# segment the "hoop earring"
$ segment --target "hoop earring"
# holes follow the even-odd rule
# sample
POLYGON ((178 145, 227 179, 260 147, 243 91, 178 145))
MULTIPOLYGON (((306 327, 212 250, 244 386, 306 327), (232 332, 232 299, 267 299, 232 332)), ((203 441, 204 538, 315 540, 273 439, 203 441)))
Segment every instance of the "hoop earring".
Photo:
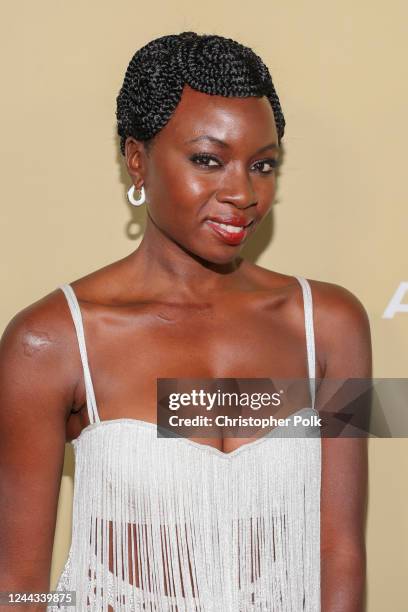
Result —
POLYGON ((136 191, 140 192, 140 197, 135 199, 134 196, 135 187, 133 184, 129 189, 127 193, 127 197, 130 204, 136 206, 138 206, 143 205, 146 199, 144 186, 142 185, 140 189, 136 191))

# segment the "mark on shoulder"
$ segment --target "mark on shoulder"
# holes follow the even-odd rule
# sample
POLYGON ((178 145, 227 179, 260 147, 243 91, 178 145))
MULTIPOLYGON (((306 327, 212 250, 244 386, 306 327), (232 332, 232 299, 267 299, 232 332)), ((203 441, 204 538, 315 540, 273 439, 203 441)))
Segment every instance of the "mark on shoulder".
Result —
POLYGON ((6 326, 1 339, 4 349, 8 348, 14 352, 20 349, 25 357, 32 357, 40 353, 54 353, 64 333, 63 325, 65 321, 69 322, 61 307, 64 297, 61 291, 56 289, 38 300, 21 309, 11 318, 6 326))
POLYGON ((50 335, 46 332, 40 331, 41 330, 28 329, 25 333, 22 338, 22 342, 24 354, 30 357, 40 350, 45 348, 51 344, 52 342, 50 335))

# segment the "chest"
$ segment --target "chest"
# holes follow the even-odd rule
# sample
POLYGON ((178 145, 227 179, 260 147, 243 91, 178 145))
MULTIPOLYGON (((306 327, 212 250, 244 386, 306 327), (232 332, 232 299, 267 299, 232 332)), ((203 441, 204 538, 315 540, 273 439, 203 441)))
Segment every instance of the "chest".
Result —
POLYGON ((295 370, 299 373, 306 373, 306 350, 302 312, 295 315, 279 301, 249 301, 241 298, 236 304, 233 300, 220 304, 204 303, 179 306, 172 304, 157 304, 140 309, 136 316, 108 321, 95 332, 95 341, 91 350, 98 371, 110 372, 115 379, 134 381, 144 384, 150 379, 158 377, 205 377, 252 376, 256 377, 278 375, 295 370))
MULTIPOLYGON (((299 378, 308 376, 303 312, 287 308, 284 300, 246 300, 242 298, 216 304, 204 303, 179 306, 167 303, 140 306, 136 312, 128 313, 111 312, 99 320, 93 317, 88 328, 88 353, 99 411, 100 419, 133 418, 153 422, 157 421, 157 378, 200 379, 225 378, 299 378)), ((198 440, 229 452, 248 440, 240 438, 221 440, 213 439, 198 440)), ((73 425, 76 431, 86 426, 86 410, 73 425)), ((79 388, 79 392, 85 397, 85 389, 79 388)))

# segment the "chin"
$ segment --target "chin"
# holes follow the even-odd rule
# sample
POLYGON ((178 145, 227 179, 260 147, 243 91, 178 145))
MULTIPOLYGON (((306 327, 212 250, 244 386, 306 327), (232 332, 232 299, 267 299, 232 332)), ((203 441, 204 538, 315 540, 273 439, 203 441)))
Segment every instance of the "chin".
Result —
POLYGON ((199 245, 195 244, 184 244, 180 241, 177 241, 178 245, 187 253, 192 257, 205 263, 208 263, 216 265, 227 265, 231 263, 239 257, 240 257, 244 242, 239 245, 231 246, 233 245, 206 245, 204 239, 199 245))
POLYGON ((206 262, 213 264, 220 265, 227 265, 231 263, 239 257, 241 250, 236 247, 227 247, 224 249, 219 251, 218 253, 213 251, 214 252, 201 253, 203 252, 196 252, 195 255, 206 262))

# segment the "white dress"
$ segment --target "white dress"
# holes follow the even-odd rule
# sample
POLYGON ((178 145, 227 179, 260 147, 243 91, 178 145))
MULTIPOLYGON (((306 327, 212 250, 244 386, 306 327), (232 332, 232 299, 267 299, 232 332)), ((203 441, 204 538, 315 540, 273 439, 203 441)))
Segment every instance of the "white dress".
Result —
MULTIPOLYGON (((90 423, 72 443, 75 455, 72 542, 67 560, 56 589, 76 591, 76 611, 88 611, 225 612, 320 612, 320 520, 321 442, 320 430, 314 426, 303 426, 304 437, 290 435, 290 428, 276 427, 263 437, 227 453, 185 438, 158 438, 155 424, 131 418, 100 420, 88 363, 81 312, 73 288, 67 284, 60 287, 66 295, 76 329, 83 367, 90 423)), ((308 280, 297 276, 303 291, 306 338, 311 404, 295 413, 307 417, 315 414, 315 354, 312 293, 308 280)), ((50 611, 74 609, 61 604, 47 607, 50 611)))

